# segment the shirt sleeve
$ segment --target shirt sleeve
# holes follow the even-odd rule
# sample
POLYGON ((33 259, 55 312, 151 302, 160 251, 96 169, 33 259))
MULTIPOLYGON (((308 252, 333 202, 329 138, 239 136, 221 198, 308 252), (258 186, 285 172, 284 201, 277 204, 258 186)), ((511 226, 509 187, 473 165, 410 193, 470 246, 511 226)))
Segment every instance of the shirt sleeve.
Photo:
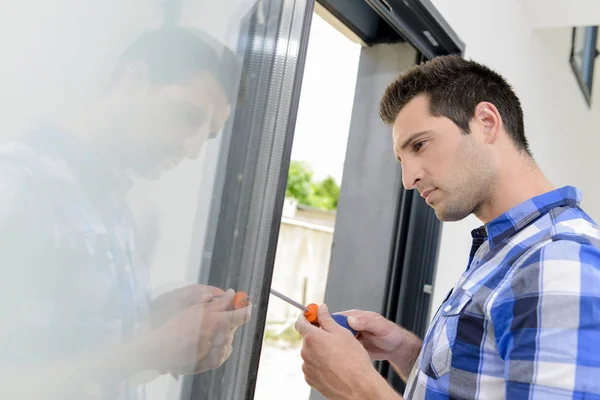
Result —
POLYGON ((590 244, 567 240, 557 240, 544 245, 529 256, 509 274, 501 284, 491 303, 491 316, 500 357, 504 360, 504 370, 507 398, 556 398, 573 397, 578 398, 592 394, 600 395, 600 283, 600 251, 590 244))

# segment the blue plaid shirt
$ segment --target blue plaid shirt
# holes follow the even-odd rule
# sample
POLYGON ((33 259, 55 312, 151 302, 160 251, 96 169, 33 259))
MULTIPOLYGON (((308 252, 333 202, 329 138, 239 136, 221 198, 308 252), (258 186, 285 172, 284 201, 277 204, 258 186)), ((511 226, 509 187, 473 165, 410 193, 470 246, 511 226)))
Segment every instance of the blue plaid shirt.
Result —
POLYGON ((515 207, 486 225, 472 232, 473 244, 468 268, 435 315, 424 341, 422 351, 408 382, 405 397, 409 399, 435 398, 486 398, 511 399, 600 398, 600 229, 579 206, 581 195, 574 187, 565 187, 531 199, 515 207))

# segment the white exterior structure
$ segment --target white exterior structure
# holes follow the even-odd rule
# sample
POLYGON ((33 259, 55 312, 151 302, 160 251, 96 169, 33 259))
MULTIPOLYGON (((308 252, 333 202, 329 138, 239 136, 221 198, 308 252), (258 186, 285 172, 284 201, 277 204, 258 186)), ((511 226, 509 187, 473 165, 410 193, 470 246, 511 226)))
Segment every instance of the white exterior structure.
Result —
MULTIPOLYGON (((569 63, 571 44, 571 27, 577 24, 600 24, 600 2, 583 0, 567 2, 528 0, 451 0, 434 0, 433 2, 449 24, 466 44, 465 57, 481 62, 498 71, 512 84, 524 107, 526 133, 536 160, 555 186, 574 185, 583 191, 583 207, 596 221, 600 221, 600 191, 596 171, 600 170, 600 134, 600 105, 592 99, 592 108, 588 107, 569 63), (572 11, 562 12, 561 3, 572 11)), ((469 217, 464 222, 444 223, 431 308, 435 311, 448 291, 466 268, 471 241, 470 230, 481 223, 474 217, 469 217)), ((592 96, 598 95, 600 79, 596 79, 592 96)))

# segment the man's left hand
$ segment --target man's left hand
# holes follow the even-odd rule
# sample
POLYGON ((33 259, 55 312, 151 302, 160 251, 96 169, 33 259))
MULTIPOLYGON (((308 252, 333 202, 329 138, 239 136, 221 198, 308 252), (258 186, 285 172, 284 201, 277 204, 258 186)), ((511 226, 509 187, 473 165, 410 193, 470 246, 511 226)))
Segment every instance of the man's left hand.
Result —
POLYGON ((369 355, 352 333, 338 324, 329 313, 326 305, 322 305, 318 311, 318 323, 321 327, 310 324, 302 314, 295 324, 296 330, 303 336, 303 345, 301 353, 304 363, 302 368, 304 373, 306 382, 328 399, 335 400, 343 400, 371 398, 369 393, 373 384, 381 383, 387 385, 372 365, 369 355))

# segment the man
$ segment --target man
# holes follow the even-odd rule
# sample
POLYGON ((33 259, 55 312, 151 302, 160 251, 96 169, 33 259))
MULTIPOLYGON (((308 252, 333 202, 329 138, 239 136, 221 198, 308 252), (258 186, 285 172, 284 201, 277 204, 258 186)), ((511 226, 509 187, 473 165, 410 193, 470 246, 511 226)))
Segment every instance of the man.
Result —
POLYGON ((230 356, 234 332, 250 318, 250 307, 234 310, 232 306, 234 292, 202 285, 183 287, 150 301, 147 272, 142 253, 138 247, 131 214, 124 197, 132 182, 126 177, 132 172, 144 178, 157 178, 186 158, 195 158, 210 135, 219 131, 228 117, 235 89, 229 81, 238 78, 234 66, 237 62, 232 52, 221 56, 197 33, 182 28, 169 28, 146 33, 136 40, 123 54, 106 91, 84 110, 71 111, 73 118, 65 123, 44 122, 35 130, 0 148, 0 266, 2 273, 0 292, 0 398, 84 399, 88 398, 139 399, 144 397, 141 372, 152 370, 175 375, 197 373, 219 367, 230 356))
POLYGON ((437 312, 422 343, 415 335, 374 313, 356 310, 347 312, 349 325, 359 332, 359 341, 333 321, 323 305, 319 312, 319 329, 300 317, 296 325, 304 340, 302 354, 307 382, 329 399, 400 399, 371 365, 371 360, 387 360, 407 383, 405 398, 595 398, 600 396, 600 317, 600 232, 598 227, 579 206, 580 194, 573 186, 555 189, 533 160, 524 132, 523 114, 519 100, 504 78, 483 65, 449 55, 409 69, 387 88, 380 105, 380 114, 385 122, 393 125, 394 153, 402 165, 403 183, 407 189, 417 189, 442 221, 458 221, 473 213, 485 224, 472 232, 473 244, 468 268, 437 312))

